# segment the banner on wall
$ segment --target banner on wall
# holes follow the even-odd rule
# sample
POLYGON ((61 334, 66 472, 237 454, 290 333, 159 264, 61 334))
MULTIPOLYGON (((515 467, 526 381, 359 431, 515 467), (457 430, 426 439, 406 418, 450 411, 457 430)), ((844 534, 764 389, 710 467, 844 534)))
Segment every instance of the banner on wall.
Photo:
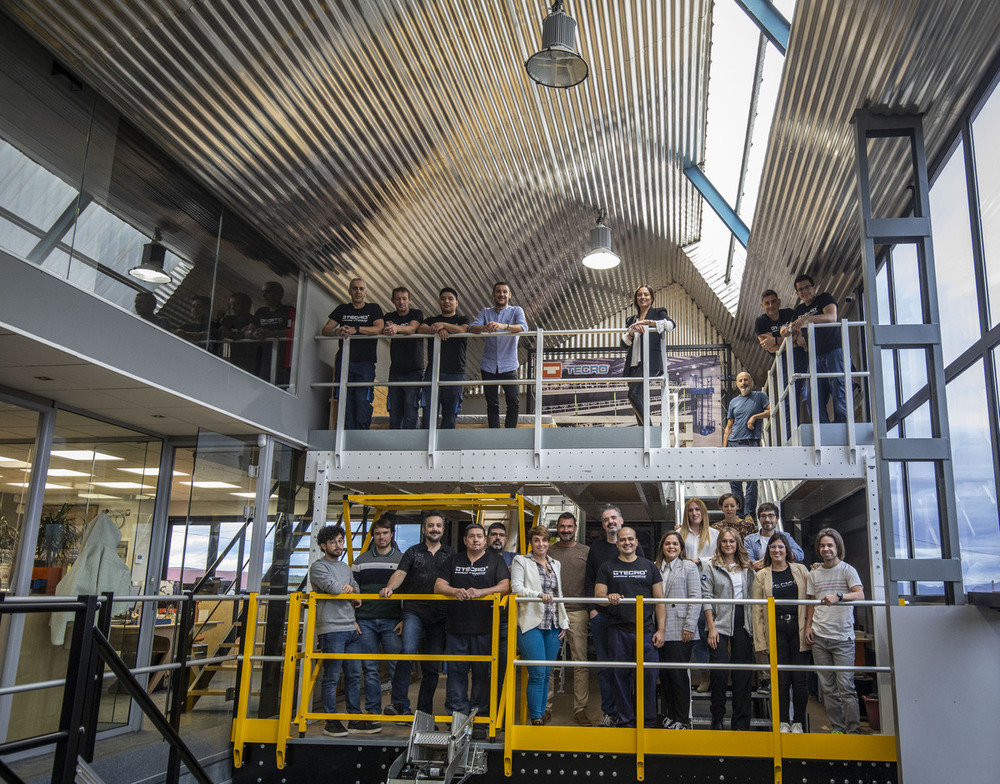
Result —
MULTIPOLYGON (((570 358, 542 361, 542 378, 547 381, 564 380, 566 382, 545 384, 542 401, 542 413, 553 418, 558 425, 567 426, 625 425, 635 423, 635 418, 627 397, 628 386, 621 382, 624 372, 624 357, 591 356, 584 358, 570 358)), ((721 367, 718 355, 667 356, 670 393, 678 393, 678 422, 683 446, 721 446, 721 367)), ((654 422, 658 423, 661 411, 659 385, 655 381, 651 385, 651 406, 654 422)))

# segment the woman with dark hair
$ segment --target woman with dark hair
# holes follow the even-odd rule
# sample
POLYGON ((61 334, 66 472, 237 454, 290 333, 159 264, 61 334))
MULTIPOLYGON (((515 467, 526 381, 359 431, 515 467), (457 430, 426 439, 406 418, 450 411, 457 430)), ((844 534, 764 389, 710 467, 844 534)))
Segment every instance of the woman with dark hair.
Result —
MULTIPOLYGON (((663 598, 693 599, 701 596, 699 571, 693 562, 684 558, 685 544, 679 531, 670 531, 661 538, 656 563, 663 578, 663 598)), ((663 646, 660 650, 660 662, 689 663, 702 605, 693 603, 666 604, 666 617, 663 646)), ((690 669, 661 669, 659 675, 664 716, 663 727, 669 729, 691 729, 691 690, 690 669)))
MULTIPOLYGON (((715 555, 702 569, 702 597, 706 603, 705 614, 708 631, 709 659, 710 663, 753 663, 752 627, 750 613, 740 604, 713 604, 712 599, 728 599, 743 600, 751 598, 754 575, 749 557, 736 530, 725 526, 720 532, 715 555)), ((751 670, 712 669, 710 675, 711 707, 711 729, 722 729, 725 714, 727 680, 732 679, 732 710, 731 729, 736 730, 749 730, 751 717, 751 670)))
MULTIPOLYGON (((753 599, 765 599, 772 596, 777 600, 807 599, 808 568, 796 562, 786 535, 776 531, 770 538, 764 556, 764 568, 757 572, 753 587, 753 599)), ((811 645, 807 642, 805 632, 805 606, 775 604, 776 655, 778 664, 808 665, 811 645)), ((803 733, 808 700, 807 675, 805 671, 778 671, 778 701, 781 732, 803 733), (790 721, 789 703, 791 697, 794 720, 790 721)), ((766 654, 769 648, 769 635, 767 605, 754 605, 752 609, 754 647, 756 651, 766 654)))
POLYGON ((752 517, 741 518, 738 513, 742 505, 742 499, 730 492, 718 497, 718 508, 723 512, 723 519, 712 526, 720 531, 725 527, 733 528, 739 534, 741 541, 747 536, 757 531, 757 525, 752 517))
MULTIPOLYGON (((624 377, 643 377, 643 344, 645 339, 649 344, 649 378, 662 374, 664 369, 661 354, 661 334, 674 330, 675 324, 664 308, 653 308, 654 294, 649 285, 641 285, 635 290, 633 300, 636 312, 626 320, 626 329, 622 337, 622 343, 628 350, 625 361, 624 377)), ((644 419, 643 396, 643 386, 641 382, 629 383, 628 399, 634 410, 639 425, 643 424, 644 419)))
MULTIPOLYGON (((511 569, 511 591, 521 597, 540 598, 542 602, 517 602, 517 639, 521 657, 530 660, 555 660, 570 623, 564 603, 554 603, 553 599, 562 597, 561 562, 547 556, 551 538, 550 532, 543 526, 534 526, 527 533, 532 550, 526 555, 515 555, 511 569)), ((528 667, 527 699, 529 719, 532 725, 542 725, 546 706, 551 667, 528 667)))

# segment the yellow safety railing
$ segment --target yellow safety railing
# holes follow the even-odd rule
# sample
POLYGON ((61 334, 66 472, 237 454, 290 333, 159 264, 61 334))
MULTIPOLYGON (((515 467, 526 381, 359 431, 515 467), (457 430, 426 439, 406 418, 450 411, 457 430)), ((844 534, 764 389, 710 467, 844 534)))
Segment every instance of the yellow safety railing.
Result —
MULTIPOLYGON (((315 650, 315 602, 326 600, 380 600, 377 594, 346 594, 334 595, 295 593, 290 597, 278 718, 270 719, 248 718, 252 660, 266 658, 254 656, 254 634, 245 634, 240 685, 233 728, 234 764, 240 768, 245 743, 275 743, 278 768, 285 767, 287 744, 292 732, 304 733, 309 719, 370 720, 410 723, 413 717, 370 714, 323 713, 311 710, 312 695, 324 662, 331 659, 381 661, 489 661, 492 685, 496 683, 500 671, 499 652, 500 612, 508 612, 508 652, 502 691, 491 687, 489 716, 475 718, 476 723, 487 724, 490 738, 503 729, 504 774, 513 775, 513 753, 527 751, 574 753, 635 754, 637 781, 644 781, 646 754, 717 757, 723 748, 727 757, 772 758, 775 784, 781 784, 783 758, 801 759, 896 762, 896 738, 891 735, 834 735, 779 732, 779 674, 780 670, 823 669, 812 665, 782 665, 777 662, 775 599, 767 598, 769 651, 768 664, 714 663, 664 663, 644 661, 644 646, 637 643, 635 662, 558 661, 558 667, 626 667, 636 669, 636 728, 527 725, 526 690, 526 666, 556 666, 556 662, 534 662, 516 659, 517 602, 540 600, 495 594, 475 601, 492 601, 492 632, 490 655, 409 654, 326 654, 315 650), (719 730, 670 730, 644 727, 645 708, 644 677, 647 669, 673 668, 698 669, 750 669, 770 672, 771 706, 770 746, 761 743, 763 733, 719 730), (296 708, 295 681, 300 671, 304 675, 296 708), (302 629, 302 610, 307 616, 302 629)), ((703 599, 637 599, 622 601, 636 604, 636 640, 642 640, 644 608, 647 603, 702 603, 703 599)), ((259 601, 272 598, 250 594, 247 615, 247 628, 256 629, 259 601)), ((449 596, 393 594, 393 600, 457 601, 449 596)), ((765 600, 711 600, 715 603, 764 604, 765 600)), ((607 600, 573 598, 556 601, 601 603, 607 600)), ((888 671, 887 667, 854 667, 858 671, 888 671)), ((450 721, 451 716, 436 716, 437 721, 450 721)))

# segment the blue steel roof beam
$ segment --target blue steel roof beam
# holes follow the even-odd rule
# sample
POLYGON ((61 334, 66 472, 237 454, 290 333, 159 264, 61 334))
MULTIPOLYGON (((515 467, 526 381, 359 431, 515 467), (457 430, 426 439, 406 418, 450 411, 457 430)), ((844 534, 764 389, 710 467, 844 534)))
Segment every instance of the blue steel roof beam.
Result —
POLYGON ((716 213, 738 241, 746 248, 749 240, 749 229, 736 212, 712 184, 701 169, 695 164, 685 159, 684 164, 684 173, 709 205, 716 213))
POLYGON ((790 24, 772 3, 768 0, 734 0, 737 4, 750 18, 758 27, 762 33, 779 51, 784 56, 787 50, 790 30, 790 24))

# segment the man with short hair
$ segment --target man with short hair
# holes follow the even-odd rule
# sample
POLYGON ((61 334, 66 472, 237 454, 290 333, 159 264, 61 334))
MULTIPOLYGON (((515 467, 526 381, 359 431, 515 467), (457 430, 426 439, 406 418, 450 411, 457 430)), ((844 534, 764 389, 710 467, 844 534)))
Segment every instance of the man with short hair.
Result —
POLYGON ((296 312, 294 306, 283 303, 284 289, 278 281, 266 281, 261 288, 261 294, 264 304, 254 312, 253 321, 249 336, 262 342, 257 376, 283 387, 289 384, 296 312))
MULTIPOLYGON (((760 527, 759 531, 747 535, 744 539, 744 544, 751 559, 754 570, 758 571, 764 567, 764 556, 771 536, 776 532, 779 521, 779 511, 776 505, 766 501, 758 507, 757 511, 760 527)), ((804 553, 802 549, 789 533, 783 531, 796 562, 804 563, 804 553)))
MULTIPOLYGON (((424 370, 424 340, 390 340, 390 359, 389 382, 412 382, 412 386, 388 388, 387 401, 390 429, 415 429, 417 425, 420 394, 424 370)), ((391 298, 395 309, 383 315, 384 326, 381 334, 391 337, 399 335, 414 335, 425 318, 421 310, 411 307, 409 291, 403 286, 393 289, 391 298)))
MULTIPOLYGON (((601 522, 606 537, 593 542, 588 553, 585 570, 585 594, 594 597, 599 570, 604 563, 617 559, 619 552, 617 542, 619 532, 623 525, 623 518, 620 508, 606 503, 601 512, 601 522)), ((609 645, 609 605, 601 603, 591 605, 589 612, 591 632, 598 661, 604 662, 611 661, 613 657, 609 645)), ((601 726, 617 726, 619 713, 616 703, 614 676, 613 671, 607 667, 599 668, 602 716, 601 726)), ((640 557, 645 557, 641 545, 637 545, 636 554, 640 557)))
MULTIPOLYGON (((641 596, 645 598, 663 598, 663 577, 654 563, 635 554, 638 544, 635 530, 629 527, 621 527, 617 536, 618 557, 601 565, 595 588, 595 597, 609 599, 609 645, 613 660, 620 662, 632 662, 636 660, 636 649, 640 644, 643 648, 643 661, 659 662, 657 649, 663 646, 666 620, 665 604, 644 604, 643 613, 642 640, 638 640, 636 634, 636 604, 621 604, 621 600, 641 596)), ((644 669, 644 683, 640 684, 634 670, 625 668, 614 668, 615 695, 619 727, 637 727, 633 690, 644 689, 644 727, 656 727, 656 683, 659 675, 655 669, 644 669)))
POLYGON ((792 308, 780 308, 781 301, 774 289, 766 289, 761 296, 761 306, 764 313, 755 320, 755 333, 762 348, 770 354, 775 354, 785 340, 781 333, 782 327, 792 322, 795 317, 792 308))
MULTIPOLYGON (((487 549, 486 531, 481 524, 471 523, 464 534, 465 553, 451 555, 436 581, 435 592, 458 599, 448 603, 446 654, 456 656, 491 655, 492 606, 486 601, 471 601, 495 594, 507 594, 510 589, 510 572, 503 560, 496 552, 487 549)), ((449 661, 445 708, 468 715, 475 708, 479 717, 489 717, 491 672, 489 662, 471 662, 467 661, 449 661), (468 685, 471 670, 471 691, 468 685)), ((475 724, 473 738, 486 739, 485 725, 475 724)))
MULTIPOLYGON (((326 525, 317 532, 317 545, 323 554, 310 565, 309 580, 312 590, 324 594, 352 594, 360 591, 348 565, 340 560, 345 550, 345 531, 339 526, 326 525)), ((362 653, 361 639, 354 612, 361 604, 361 600, 324 600, 317 603, 316 631, 321 653, 350 654, 362 653)), ((360 694, 361 664, 359 660, 328 659, 324 663, 324 672, 321 690, 323 711, 328 714, 337 713, 337 685, 342 668, 345 673, 345 713, 360 714, 360 694)), ((382 730, 375 722, 351 721, 346 729, 340 720, 328 719, 322 733, 334 737, 346 736, 350 732, 361 734, 375 734, 382 730)))
MULTIPOLYGON (((457 313, 458 293, 450 287, 443 287, 439 293, 440 314, 425 319, 418 330, 420 334, 437 335, 441 340, 441 353, 439 367, 439 381, 465 381, 467 340, 463 338, 448 340, 453 335, 468 332, 468 317, 457 313)), ((455 429, 465 387, 457 386, 438 386, 438 406, 440 413, 439 429, 455 429)), ((424 380, 429 382, 432 378, 436 341, 432 341, 424 380)), ((423 427, 429 427, 430 417, 430 388, 425 388, 423 427)), ((432 412, 436 418, 438 412, 432 412)))
MULTIPOLYGON (((810 605, 806 607, 805 640, 812 645, 813 660, 816 665, 847 667, 855 662, 854 608, 845 603, 864 600, 864 589, 857 571, 844 561, 845 553, 843 539, 835 529, 825 527, 816 536, 816 549, 822 563, 820 567, 810 572, 807 579, 807 595, 809 599, 819 599, 819 605, 810 605)), ((821 671, 816 671, 833 734, 860 734, 859 707, 854 685, 854 673, 850 671, 821 671)))
MULTIPOLYGON (((508 643, 509 625, 507 608, 501 607, 499 613, 498 636, 498 658, 499 676, 496 681, 498 696, 502 692, 507 666, 508 643)), ((487 548, 502 557, 509 570, 512 565, 515 553, 507 549, 508 535, 506 527, 502 522, 496 521, 490 525, 487 531, 487 548)))
MULTIPOLYGON (((397 590, 410 594, 433 594, 437 577, 455 550, 442 543, 445 529, 444 515, 436 511, 427 511, 422 517, 422 541, 405 551, 398 566, 379 595, 386 600, 397 590)), ((409 600, 404 602, 402 621, 402 654, 407 655, 441 655, 445 649, 445 602, 409 600)), ((425 660, 420 662, 422 675, 417 700, 417 710, 434 715, 433 701, 440 674, 440 661, 425 660)), ((405 659, 398 662, 396 677, 409 683, 413 660, 405 659)), ((409 709, 409 699, 404 705, 409 709)))
MULTIPOLYGON (((354 560, 352 569, 362 594, 379 593, 388 583, 400 563, 402 556, 395 544, 393 524, 383 516, 372 525, 370 547, 354 560)), ((384 654, 398 656, 402 649, 401 632, 402 611, 399 601, 365 601, 355 614, 360 631, 363 653, 378 654, 380 646, 384 654)), ((390 703, 385 710, 386 715, 404 715, 409 713, 409 669, 404 674, 395 659, 385 662, 391 683, 390 703)), ((366 660, 362 662, 366 702, 365 713, 382 714, 380 660, 366 660)))
MULTIPOLYGON (((817 395, 819 407, 819 418, 821 423, 830 422, 826 407, 828 400, 832 400, 835 423, 846 423, 847 407, 843 378, 844 366, 840 331, 832 328, 815 329, 816 370, 820 373, 839 373, 837 377, 817 378, 817 395)), ((809 349, 807 338, 807 323, 826 324, 838 323, 838 309, 836 301, 831 294, 825 292, 817 294, 815 283, 809 274, 800 274, 795 280, 795 290, 801 301, 794 311, 796 318, 791 324, 781 328, 783 337, 791 334, 800 354, 799 362, 804 364, 806 353, 809 349)), ((808 385, 804 384, 801 394, 802 401, 806 402, 808 385)))
POLYGON ((134 302, 134 310, 137 315, 159 327, 166 329, 171 329, 171 325, 168 319, 160 315, 156 314, 157 301, 155 295, 149 291, 140 291, 135 295, 134 302))
POLYGON ((504 523, 498 521, 491 524, 487 530, 487 547, 501 556, 504 560, 506 565, 510 568, 515 554, 507 549, 508 535, 506 527, 504 523))
MULTIPOLYGON (((744 371, 737 375, 737 386, 740 394, 729 402, 726 426, 723 435, 723 447, 740 448, 760 446, 763 427, 759 423, 770 417, 770 401, 765 393, 753 390, 754 381, 751 375, 744 371)), ((730 481, 731 492, 738 498, 742 499, 742 506, 738 513, 740 517, 755 517, 758 487, 756 480, 742 481, 730 481)))
MULTIPOLYGON (((346 340, 355 335, 371 336, 380 334, 385 326, 381 308, 373 303, 365 303, 366 285, 362 278, 353 278, 349 285, 350 302, 337 306, 330 314, 322 330, 324 336, 336 336, 342 339, 335 360, 335 384, 339 384, 341 371, 341 353, 347 345, 346 340)), ((372 383, 375 379, 375 369, 377 358, 377 340, 360 340, 348 346, 348 383, 372 383)), ((340 401, 345 407, 345 430, 368 430, 371 424, 373 391, 371 386, 361 386, 346 389, 346 401, 340 401)), ((335 396, 340 393, 335 388, 335 396)))
MULTIPOLYGON (((564 512, 559 516, 556 526, 557 541, 548 551, 548 556, 560 562, 563 595, 569 597, 586 597, 585 576, 589 546, 577 542, 577 520, 571 512, 564 512)), ((567 604, 566 609, 569 620, 569 627, 566 637, 570 659, 577 661, 586 661, 588 657, 588 640, 589 612, 586 604, 567 604)), ((587 713, 589 698, 589 668, 573 667, 574 718, 580 726, 592 726, 592 722, 587 713)), ((551 713, 554 673, 549 688, 547 712, 551 713)))
MULTIPOLYGON (((519 307, 510 305, 511 290, 507 282, 499 281, 494 284, 492 295, 495 306, 483 309, 472 323, 469 331, 475 334, 506 332, 510 337, 489 338, 483 341, 483 352, 481 364, 481 374, 484 382, 514 380, 519 363, 517 355, 518 334, 527 330, 527 324, 523 310, 519 307)), ((517 384, 504 384, 503 389, 506 403, 505 428, 517 428, 520 390, 517 384)), ((486 403, 489 428, 500 428, 499 407, 499 384, 483 384, 486 403)))

